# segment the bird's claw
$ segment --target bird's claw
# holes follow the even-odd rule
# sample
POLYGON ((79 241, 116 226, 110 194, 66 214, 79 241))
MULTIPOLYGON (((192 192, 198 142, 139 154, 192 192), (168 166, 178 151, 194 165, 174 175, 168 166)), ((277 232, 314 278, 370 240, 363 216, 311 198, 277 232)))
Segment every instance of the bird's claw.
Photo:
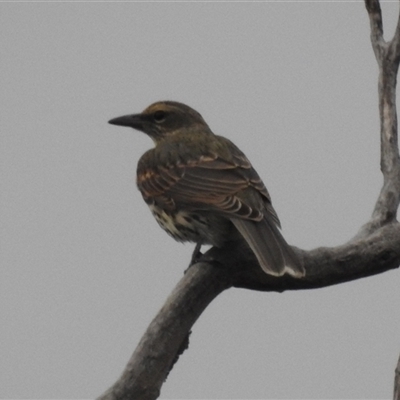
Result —
POLYGON ((191 260, 189 265, 187 269, 186 269, 184 273, 186 273, 192 265, 196 264, 201 258, 203 255, 200 250, 201 250, 201 243, 197 243, 195 248, 192 254, 191 260))

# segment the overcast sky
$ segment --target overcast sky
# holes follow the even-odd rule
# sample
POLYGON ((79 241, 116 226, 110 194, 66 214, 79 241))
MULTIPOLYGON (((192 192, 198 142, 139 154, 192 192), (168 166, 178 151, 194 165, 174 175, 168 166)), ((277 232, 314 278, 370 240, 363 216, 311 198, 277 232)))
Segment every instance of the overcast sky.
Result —
MULTIPOLYGON (((1 211, 0 348, 0 398, 92 398, 101 394, 117 379, 147 326, 181 277, 194 247, 177 243, 159 228, 134 185, 137 159, 153 144, 143 133, 106 124, 111 117, 140 111, 154 101, 167 99, 185 102, 200 112, 216 134, 231 138, 246 154, 268 187, 288 242, 304 249, 339 245, 350 239, 370 216, 382 183, 379 167, 379 125, 377 99, 377 66, 369 41, 369 20, 362 2, 199 3, 0 3, 1 211)), ((400 352, 399 275, 398 270, 329 288, 278 294, 232 289, 222 294, 208 307, 194 327, 189 348, 180 359, 162 389, 162 399, 273 398, 281 399, 330 398, 391 398, 395 367, 400 352)), ((398 4, 384 3, 386 32, 393 33, 398 4)))

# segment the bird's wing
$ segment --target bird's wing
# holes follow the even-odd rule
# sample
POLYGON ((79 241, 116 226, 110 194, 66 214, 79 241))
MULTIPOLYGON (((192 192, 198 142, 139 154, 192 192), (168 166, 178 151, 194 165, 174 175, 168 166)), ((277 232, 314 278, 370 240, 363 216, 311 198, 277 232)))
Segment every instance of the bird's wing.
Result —
POLYGON ((297 258, 278 230, 279 220, 271 204, 269 195, 265 186, 255 170, 244 155, 236 156, 228 161, 216 156, 202 156, 189 162, 150 169, 139 169, 138 174, 138 185, 146 201, 157 201, 162 203, 164 207, 179 208, 183 207, 187 210, 210 210, 219 212, 229 218, 253 251, 259 262, 261 267, 267 274, 278 276, 288 273, 295 277, 304 276, 304 270, 297 258))
POLYGON ((278 217, 272 207, 269 194, 262 181, 246 157, 242 154, 236 154, 228 161, 216 155, 201 156, 197 159, 182 164, 178 163, 173 165, 138 171, 137 183, 145 199, 150 198, 163 198, 166 204, 184 205, 195 210, 216 210, 231 217, 259 221, 260 221, 266 212, 278 226, 279 224, 278 217), (247 188, 250 196, 245 195, 247 188))

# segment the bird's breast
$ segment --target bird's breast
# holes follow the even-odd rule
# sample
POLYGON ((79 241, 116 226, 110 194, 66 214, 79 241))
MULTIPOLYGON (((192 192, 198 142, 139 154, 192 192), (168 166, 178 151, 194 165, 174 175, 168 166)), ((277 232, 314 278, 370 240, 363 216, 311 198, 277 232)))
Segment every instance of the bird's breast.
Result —
POLYGON ((222 217, 218 217, 212 214, 180 210, 171 211, 160 207, 154 203, 151 204, 147 203, 153 215, 160 226, 164 230, 177 241, 184 242, 190 242, 206 244, 211 244, 217 246, 221 246, 226 239, 227 234, 231 228, 231 224, 229 220, 222 217))

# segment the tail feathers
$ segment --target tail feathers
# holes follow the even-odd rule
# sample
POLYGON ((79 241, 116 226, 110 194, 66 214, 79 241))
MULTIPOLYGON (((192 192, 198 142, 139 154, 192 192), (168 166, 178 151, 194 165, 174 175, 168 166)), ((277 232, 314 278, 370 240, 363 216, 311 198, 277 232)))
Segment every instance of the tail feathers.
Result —
POLYGON ((266 217, 259 222, 241 219, 232 218, 232 222, 246 241, 254 253, 258 260, 262 269, 268 274, 275 276, 281 276, 287 273, 296 278, 300 278, 305 275, 305 271, 293 251, 283 237, 275 223, 266 217))

